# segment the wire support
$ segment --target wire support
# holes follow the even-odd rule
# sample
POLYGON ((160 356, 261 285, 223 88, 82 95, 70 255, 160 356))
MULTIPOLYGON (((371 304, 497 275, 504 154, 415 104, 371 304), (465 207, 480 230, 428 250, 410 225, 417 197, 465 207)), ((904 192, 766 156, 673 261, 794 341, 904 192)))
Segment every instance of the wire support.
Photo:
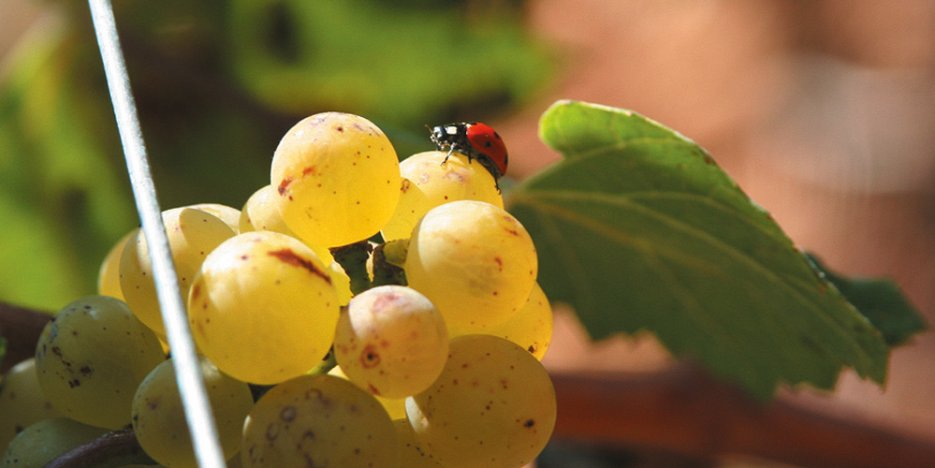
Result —
POLYGON ((211 468, 226 466, 192 338, 182 297, 148 161, 144 142, 116 27, 111 0, 89 0, 92 19, 104 67, 106 78, 136 204, 151 260, 156 289, 174 365, 175 372, 196 456, 200 467, 211 468))

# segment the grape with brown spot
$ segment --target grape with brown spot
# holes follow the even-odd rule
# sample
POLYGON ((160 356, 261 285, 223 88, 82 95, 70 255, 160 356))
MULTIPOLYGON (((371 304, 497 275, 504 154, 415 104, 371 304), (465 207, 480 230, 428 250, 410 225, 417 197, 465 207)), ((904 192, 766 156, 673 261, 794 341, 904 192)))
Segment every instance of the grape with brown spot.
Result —
POLYGON ((399 466, 399 456, 397 452, 397 438, 392 422, 386 412, 374 397, 345 380, 331 375, 306 375, 289 380, 272 388, 259 400, 251 411, 244 426, 241 459, 245 467, 331 466, 338 467, 384 467, 391 468, 399 466))
POLYGON ((550 377, 541 363, 524 349, 505 339, 489 335, 467 335, 451 339, 448 361, 441 375, 429 389, 406 400, 408 418, 417 440, 433 459, 448 467, 475 467, 480 466, 519 467, 534 460, 549 440, 556 420, 556 398, 550 377))

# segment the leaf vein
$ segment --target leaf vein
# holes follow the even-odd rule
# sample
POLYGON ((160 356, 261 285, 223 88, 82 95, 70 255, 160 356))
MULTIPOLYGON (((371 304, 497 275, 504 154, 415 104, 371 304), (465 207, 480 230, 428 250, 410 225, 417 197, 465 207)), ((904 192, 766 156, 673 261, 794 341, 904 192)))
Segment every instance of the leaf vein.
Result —
MULTIPOLYGON (((842 342, 848 344, 852 354, 860 360, 863 366, 873 359, 847 335, 840 325, 834 322, 825 312, 823 308, 803 296, 798 282, 789 282, 787 278, 778 275, 755 259, 706 232, 664 213, 659 212, 627 198, 591 192, 585 193, 570 191, 558 191, 540 192, 530 191, 517 199, 526 199, 527 203, 534 203, 541 206, 541 211, 551 211, 558 215, 557 206, 541 203, 536 203, 532 200, 562 200, 595 202, 625 207, 638 211, 678 230, 696 238, 715 249, 746 265, 768 278, 791 294, 799 304, 812 311, 825 323, 830 331, 845 338, 842 342)), ((581 225, 593 226, 593 221, 575 211, 565 210, 563 217, 581 225)), ((631 240, 614 233, 612 229, 602 225, 600 229, 609 230, 608 236, 622 242, 627 241, 632 244, 631 240)), ((671 258, 690 264, 689 259, 677 251, 671 251, 676 254, 671 258)), ((698 201, 711 202, 703 197, 698 197, 698 201)))

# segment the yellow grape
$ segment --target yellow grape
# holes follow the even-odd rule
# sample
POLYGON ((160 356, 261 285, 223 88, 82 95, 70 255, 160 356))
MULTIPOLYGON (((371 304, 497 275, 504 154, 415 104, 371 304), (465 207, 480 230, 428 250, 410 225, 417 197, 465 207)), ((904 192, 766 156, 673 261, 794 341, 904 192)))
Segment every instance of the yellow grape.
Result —
POLYGON ((257 231, 238 235, 224 242, 207 256, 192 286, 188 302, 189 320, 198 349, 222 371, 239 380, 259 384, 274 384, 302 374, 317 366, 332 344, 339 311, 339 300, 329 272, 311 249, 297 239, 271 231, 257 231))
POLYGON ((2 466, 30 468, 45 466, 60 456, 77 447, 96 439, 107 431, 101 428, 89 426, 67 418, 57 417, 39 421, 27 427, 11 441, 2 459, 2 466))
POLYGON ((429 211, 413 231, 404 268, 409 285, 423 294, 439 309, 449 327, 488 326, 503 322, 515 315, 528 299, 536 280, 538 264, 535 247, 528 233, 518 220, 501 208, 484 202, 464 200, 443 204, 429 211))
POLYGON ((59 415, 52 405, 39 388, 35 367, 35 361, 32 357, 13 366, 6 374, 0 384, 0 429, 0 453, 5 450, 8 443, 21 431, 28 426, 43 419, 49 418, 59 415))
MULTIPOLYGON (((278 196, 274 187, 268 185, 259 189, 250 196, 242 209, 239 224, 239 233, 264 230, 277 232, 298 238, 286 225, 279 212, 278 196)), ((313 245, 309 245, 312 249, 325 264, 329 264, 334 260, 328 248, 313 245)))
MULTIPOLYGON (((162 214, 180 287, 183 297, 187 296, 193 278, 206 256, 223 241, 233 236, 234 232, 230 227, 218 218, 203 211, 191 208, 184 207, 167 210, 162 214)), ((145 238, 141 231, 137 231, 137 235, 129 241, 121 257, 120 270, 121 288, 129 306, 141 321, 161 336, 166 336, 153 279, 152 267, 145 238)))
MULTIPOLYGON (((404 419, 406 418, 405 405, 405 398, 387 398, 375 395, 374 395, 386 411, 392 420, 404 419)), ((328 374, 347 380, 349 379, 339 364, 330 370, 328 374)))
POLYGON ((399 443, 400 466, 408 468, 444 468, 444 466, 432 458, 430 453, 422 447, 420 443, 416 438, 412 427, 407 419, 393 420, 399 443))
POLYGON ((544 357, 551 342, 553 327, 553 312, 548 299, 541 287, 536 283, 530 296, 526 303, 517 314, 505 322, 489 326, 469 326, 455 329, 449 328, 449 332, 452 337, 469 334, 482 333, 503 337, 523 347, 541 361, 544 357))
MULTIPOLYGON (((175 377, 173 361, 167 360, 153 369, 140 385, 135 394, 132 405, 132 421, 134 432, 143 450, 159 464, 173 468, 198 466, 192 446, 189 431, 175 377)), ((231 458, 240 448, 242 428, 246 417, 253 405, 253 398, 248 385, 223 374, 207 360, 201 358, 201 369, 205 386, 215 420, 220 444, 226 458, 231 458)))
POLYGON ((107 296, 88 296, 66 306, 44 328, 37 345, 35 363, 38 381, 43 393, 62 414, 83 423, 104 428, 116 429, 130 423, 130 409, 133 393, 151 369, 165 359, 160 343, 155 334, 137 319, 123 301, 107 296))
POLYGON ((217 203, 198 203, 200 204, 189 205, 188 208, 200 210, 212 215, 218 218, 230 227, 234 233, 238 234, 241 214, 240 210, 229 206, 217 203))
POLYGON ((393 424, 386 412, 373 396, 346 380, 330 375, 306 375, 289 380, 270 389, 256 404, 250 413, 244 426, 241 459, 245 467, 272 467, 325 466, 346 468, 363 467, 382 467, 390 468, 398 466, 397 439, 393 424))
POLYGON ((338 297, 340 306, 347 306, 353 295, 350 286, 350 279, 349 277, 341 265, 337 262, 332 260, 329 265, 328 270, 336 290, 338 297))
POLYGON ((448 361, 440 377, 429 389, 406 400, 408 418, 417 439, 430 456, 447 467, 519 467, 534 460, 549 440, 556 420, 556 398, 550 378, 543 365, 525 350, 508 340, 490 335, 467 335, 451 339, 448 361))
POLYGON ((365 239, 377 233, 392 215, 399 197, 400 179, 397 155, 392 144, 378 127, 363 117, 339 112, 326 112, 307 117, 290 129, 281 140, 274 154, 271 167, 271 183, 279 197, 279 210, 285 223, 307 244, 329 247, 341 246, 365 239))
POLYGON ((269 184, 257 190, 249 197, 241 211, 239 222, 240 233, 261 230, 274 231, 296 237, 284 222, 279 212, 277 189, 269 184))
POLYGON ((402 286, 389 285, 375 287, 357 295, 350 302, 348 311, 340 316, 334 342, 336 360, 351 381, 373 394, 390 398, 402 398, 423 391, 437 378, 444 365, 448 348, 448 336, 443 318, 431 302, 416 290, 402 286))
POLYGON ((490 172, 481 165, 469 162, 467 157, 460 153, 454 151, 446 162, 442 164, 448 153, 443 151, 429 151, 412 155, 400 163, 400 173, 403 178, 400 198, 393 216, 381 230, 384 240, 409 238, 413 228, 430 209, 445 203, 460 200, 474 200, 483 201, 502 208, 503 204, 502 197, 490 172))
POLYGON ((99 269, 97 287, 97 294, 102 295, 109 296, 124 300, 120 282, 120 266, 121 256, 128 241, 135 236, 138 228, 126 234, 114 244, 106 256, 99 269))

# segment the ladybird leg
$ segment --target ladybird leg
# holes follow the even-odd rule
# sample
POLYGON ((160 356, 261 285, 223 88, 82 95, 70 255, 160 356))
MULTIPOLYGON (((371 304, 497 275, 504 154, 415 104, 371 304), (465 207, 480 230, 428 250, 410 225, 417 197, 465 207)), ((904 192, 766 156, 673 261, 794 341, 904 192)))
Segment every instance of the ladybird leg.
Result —
POLYGON ((451 156, 453 151, 454 151, 454 147, 453 146, 449 146, 449 149, 446 155, 441 164, 444 165, 448 160, 451 156))
POLYGON ((488 159, 479 159, 480 164, 485 167, 486 171, 487 169, 493 177, 495 184, 495 188, 497 189, 498 193, 502 193, 498 182, 501 175, 499 171, 495 165, 488 159))

